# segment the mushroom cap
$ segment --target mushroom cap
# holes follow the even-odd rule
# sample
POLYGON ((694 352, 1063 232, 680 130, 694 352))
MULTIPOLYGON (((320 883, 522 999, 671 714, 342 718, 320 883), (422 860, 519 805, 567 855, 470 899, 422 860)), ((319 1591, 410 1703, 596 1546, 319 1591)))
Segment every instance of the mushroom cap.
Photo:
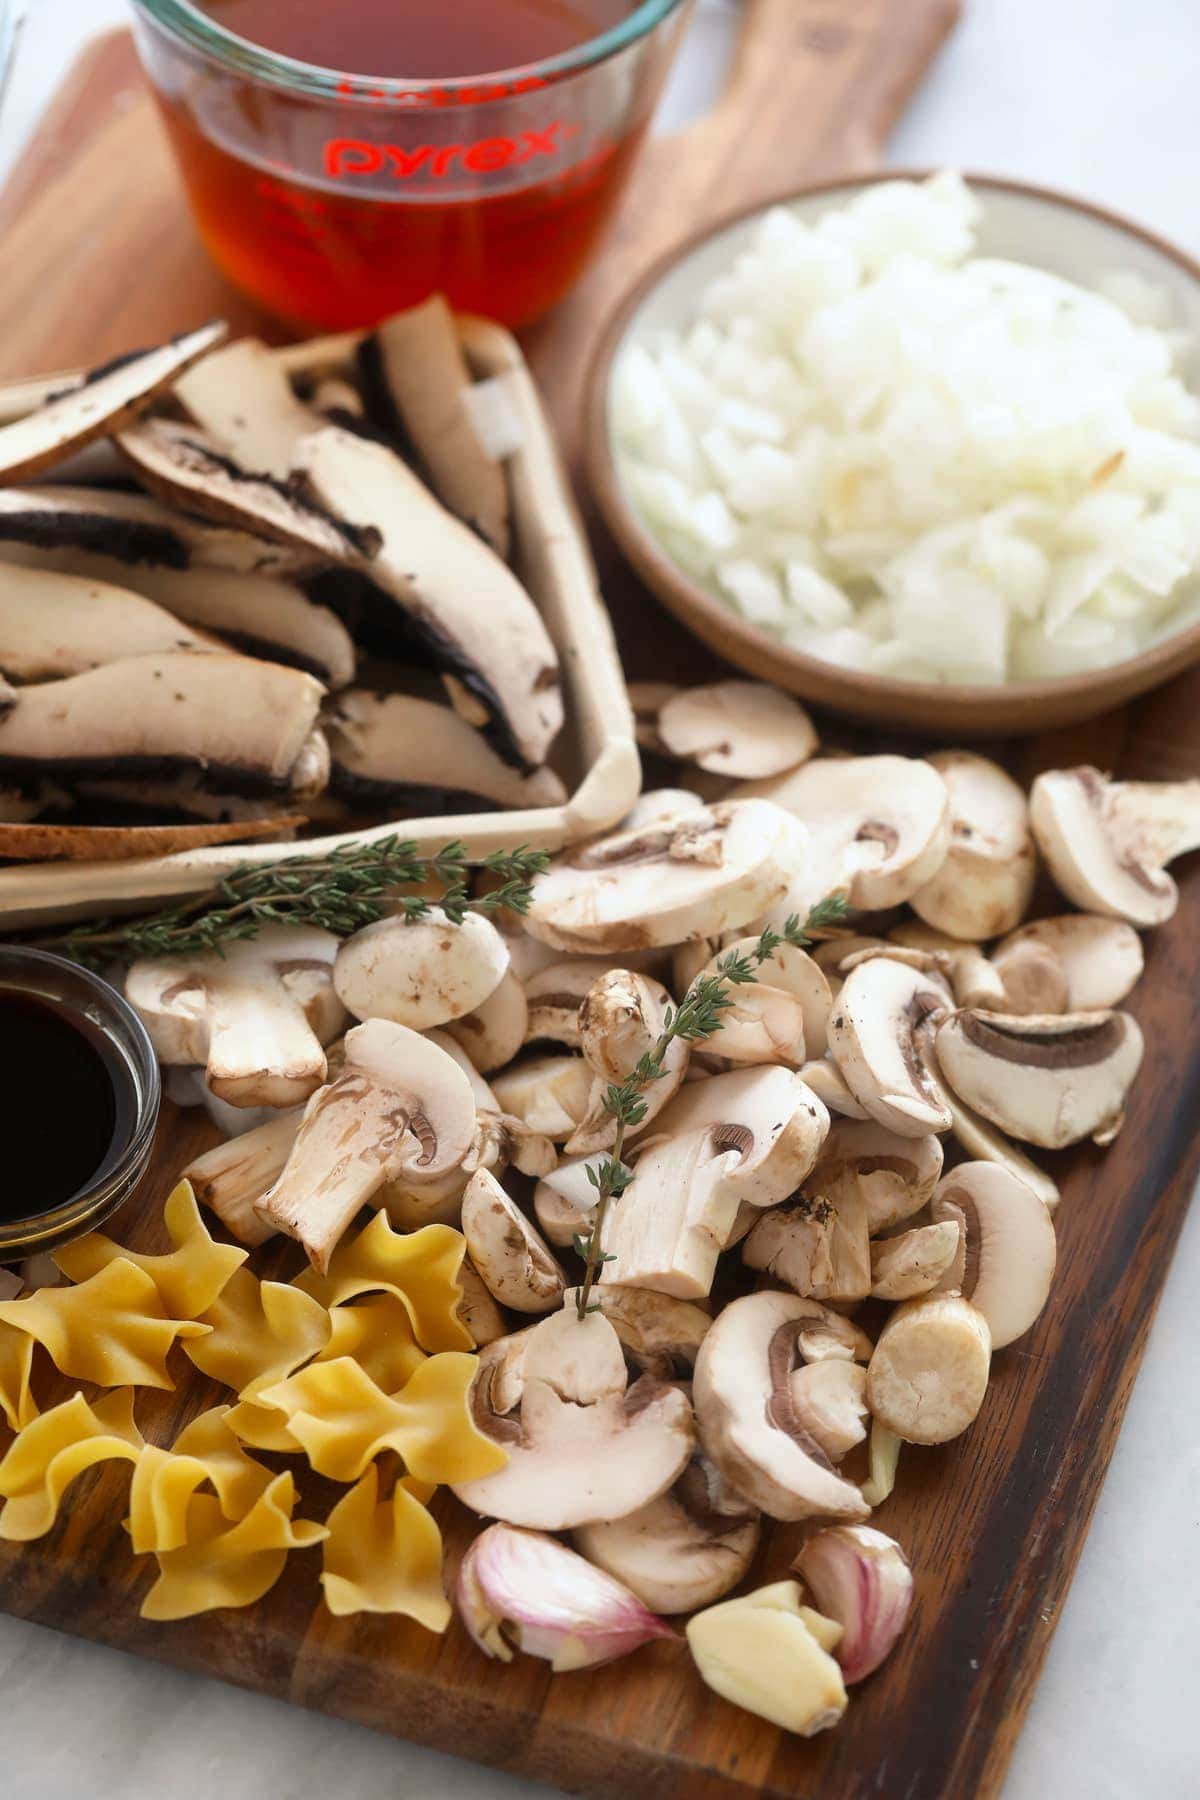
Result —
POLYGON ((359 1019, 385 1018, 419 1032, 471 1014, 495 991, 507 970, 509 957, 503 937, 490 921, 477 912, 468 911, 456 925, 436 906, 422 918, 411 921, 400 915, 368 925, 341 944, 334 970, 334 985, 343 1004, 359 1019))
POLYGON ((868 1119, 869 1115, 851 1092, 841 1072, 827 1053, 821 1057, 807 1061, 799 1071, 801 1078, 832 1114, 862 1120, 868 1119))
POLYGON ((653 1612, 670 1615, 693 1611, 723 1597, 743 1578, 752 1563, 761 1536, 757 1512, 732 1495, 728 1497, 739 1511, 720 1512, 710 1503, 710 1489, 721 1486, 719 1474, 704 1455, 698 1451, 674 1485, 665 1493, 624 1518, 581 1527, 572 1535, 575 1548, 594 1564, 623 1582, 653 1612))
POLYGON ((959 940, 919 919, 905 920, 890 933, 890 943, 901 948, 928 952, 941 960, 932 965, 943 970, 959 1005, 1004 1009, 1005 989, 1000 975, 978 944, 959 940))
POLYGON ((783 810, 762 801, 732 801, 631 831, 620 831, 565 851, 535 882, 526 924, 533 936, 567 951, 624 951, 671 945, 745 925, 785 894, 802 851, 794 823, 783 810))
POLYGON ((1053 1224, 1045 1205, 1026 1184, 1001 1167, 986 1161, 960 1164, 943 1178, 931 1203, 932 1220, 956 1224, 960 1234, 959 1254, 943 1278, 943 1286, 952 1284, 986 1317, 994 1350, 1010 1345, 1034 1324, 1049 1296, 1056 1264, 1056 1239, 1053 1224))
POLYGON ((868 911, 885 909, 906 901, 938 872, 950 845, 950 805, 945 783, 929 762, 896 756, 820 758, 789 774, 739 787, 737 797, 754 796, 774 801, 804 823, 812 840, 809 866, 824 870, 820 892, 846 887, 851 908, 868 911))
POLYGON ((932 1196, 943 1167, 943 1149, 937 1135, 906 1136, 895 1133, 873 1120, 835 1119, 812 1171, 805 1183, 806 1190, 838 1205, 855 1198, 865 1206, 868 1236, 888 1230, 920 1212, 932 1196))
POLYGON ((532 1130, 558 1144, 565 1143, 588 1115, 594 1089, 594 1074, 582 1056, 564 1054, 524 1058, 496 1075, 493 1086, 502 1111, 519 1119, 532 1130))
MULTIPOLYGON (((731 1005, 722 1012, 719 1028, 705 1041, 704 1052, 740 1063, 782 1062, 797 1068, 810 1058, 824 1054, 832 999, 829 984, 821 968, 804 950, 785 942, 759 965, 757 979, 748 985, 730 987, 731 1005)), ((702 968, 699 978, 720 975, 720 964, 726 957, 748 955, 758 943, 757 937, 742 937, 727 945, 702 968)))
POLYGON ((210 1091, 235 1106, 294 1106, 308 1098, 326 1078, 325 1046, 346 1024, 346 1015, 331 985, 338 940, 329 932, 310 927, 267 926, 253 938, 228 944, 221 953, 139 959, 128 969, 124 992, 145 1024, 160 1060, 169 1065, 205 1065, 210 1091))
POLYGON ((626 1391, 626 1370, 620 1342, 612 1325, 598 1312, 580 1320, 572 1307, 543 1320, 527 1334, 514 1387, 519 1386, 518 1417, 494 1411, 496 1388, 481 1364, 473 1393, 477 1425, 505 1447, 509 1461, 498 1473, 452 1487, 458 1498, 478 1513, 554 1532, 630 1514, 669 1488, 691 1457, 695 1440, 691 1408, 684 1394, 645 1375, 626 1391))
POLYGON ((845 1194, 837 1206, 823 1196, 802 1194, 792 1201, 763 1212, 743 1243, 743 1260, 748 1267, 765 1271, 798 1294, 829 1301, 852 1302, 864 1299, 871 1288, 871 1268, 865 1205, 857 1195, 845 1194))
POLYGON ((702 1447, 726 1479, 771 1517, 790 1521, 821 1514, 861 1520, 870 1514, 857 1486, 841 1477, 796 1415, 790 1384, 798 1355, 798 1336, 805 1328, 822 1327, 831 1315, 816 1301, 785 1293, 763 1292, 736 1299, 721 1312, 702 1344, 696 1364, 693 1394, 702 1447))
MULTIPOLYGON (((1120 806, 1121 784, 1114 784, 1089 765, 1067 770, 1046 772, 1036 778, 1030 794, 1030 820, 1036 840, 1057 886, 1066 898, 1084 910, 1122 919, 1139 926, 1159 925, 1172 916, 1179 900, 1176 884, 1161 866, 1165 858, 1153 831, 1143 831, 1136 811, 1120 806)), ((1200 809, 1200 783, 1163 784, 1163 788, 1188 788, 1193 818, 1200 809)))
MULTIPOLYGON (((670 992, 654 979, 625 969, 613 969, 595 980, 580 1005, 578 1015, 581 1050, 596 1076, 587 1115, 566 1143, 569 1155, 587 1155, 596 1150, 610 1149, 616 1141, 617 1123, 606 1102, 610 1085, 629 1078, 643 1057, 651 1055, 663 1032, 670 1005, 670 992)), ((640 1100, 644 1111, 638 1130, 643 1133, 681 1086, 689 1064, 691 1046, 687 1038, 675 1037, 668 1044, 662 1059, 663 1073, 644 1087, 640 1100)))
POLYGON ((901 1135, 916 1137, 949 1129, 951 1116, 935 1094, 913 1047, 915 1034, 924 1019, 952 1007, 951 995, 942 978, 883 955, 857 965, 848 975, 830 1013, 829 1051, 854 1095, 878 1123, 901 1135))
POLYGON ((1007 1004, 998 1010, 1019 1014, 1098 1011, 1115 1007, 1128 995, 1143 973, 1144 957, 1140 938, 1130 924, 1106 916, 1079 912, 1034 921, 1009 934, 993 951, 993 960, 1006 988, 1007 1004))
POLYGON ((979 1311, 957 1294, 933 1294, 903 1303, 892 1312, 875 1347, 867 1373, 867 1400, 874 1418, 907 1442, 932 1445, 947 1442, 964 1431, 980 1411, 988 1381, 991 1343, 987 1321, 979 1311))
POLYGON ((963 750, 932 753, 928 760, 944 781, 950 800, 950 844, 943 864, 930 880, 910 896, 910 903, 919 917, 957 939, 980 941, 990 939, 1018 924, 1028 908, 1036 873, 1036 855, 1025 793, 1001 767, 984 757, 963 750))
POLYGON ((936 1055, 946 1080, 966 1104, 1006 1132, 1028 1143, 1059 1149, 1089 1136, 1106 1139, 1119 1127, 1125 1096, 1142 1061, 1143 1037, 1133 1016, 1118 1011, 1031 1017, 962 1010, 940 1024, 936 1033, 936 1055))
POLYGON ((831 1357, 793 1370, 789 1385, 795 1413, 802 1426, 814 1439, 831 1462, 835 1464, 867 1436, 866 1369, 858 1362, 831 1357))
POLYGON ((663 788, 644 790, 620 823, 620 829, 628 831, 639 829, 647 825, 706 810, 706 802, 691 789, 663 788))
POLYGON ((667 698, 657 712, 657 733, 663 747, 669 755, 693 762, 706 771, 744 779, 757 779, 780 775, 806 761, 817 747, 817 733, 806 711, 789 695, 764 683, 731 680, 683 690, 667 698))
POLYGON ((532 1043, 547 1041, 558 1043, 575 1051, 581 1048, 580 1008, 593 984, 606 972, 599 958, 578 957, 557 960, 538 970, 527 979, 524 985, 527 1007, 526 1041, 532 1043))
POLYGON ((564 1274, 545 1243, 491 1173, 481 1168, 471 1178, 462 1197, 462 1229, 474 1268, 493 1297, 503 1305, 523 1313, 548 1313, 560 1305, 565 1286, 564 1274))

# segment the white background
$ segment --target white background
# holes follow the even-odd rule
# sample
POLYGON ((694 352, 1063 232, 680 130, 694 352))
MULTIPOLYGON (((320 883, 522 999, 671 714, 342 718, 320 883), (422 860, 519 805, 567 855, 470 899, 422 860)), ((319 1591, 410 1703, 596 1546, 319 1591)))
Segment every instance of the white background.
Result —
MULTIPOLYGON (((1200 1342, 1200 1214, 1195 1214, 1184 1236, 1091 1533, 1013 1764, 1005 1800, 1198 1800, 1200 1757, 1196 1749, 1196 1672, 1200 1667, 1200 1439, 1194 1374, 1200 1342)), ((967 17, 914 102, 891 147, 894 161, 1018 175, 1062 187, 1130 213, 1200 255, 1200 11, 1195 0, 966 0, 967 17)), ((7 1800, 127 1800, 162 1794, 173 1800, 326 1800, 442 1800, 532 1800, 551 1791, 9 1619, 0 1618, 0 1791, 7 1800)), ((94 31, 125 20, 124 0, 33 0, 33 13, 0 121, 0 177, 79 47, 94 31)), ((673 123, 706 104, 717 90, 734 11, 728 0, 704 0, 663 114, 673 123)))

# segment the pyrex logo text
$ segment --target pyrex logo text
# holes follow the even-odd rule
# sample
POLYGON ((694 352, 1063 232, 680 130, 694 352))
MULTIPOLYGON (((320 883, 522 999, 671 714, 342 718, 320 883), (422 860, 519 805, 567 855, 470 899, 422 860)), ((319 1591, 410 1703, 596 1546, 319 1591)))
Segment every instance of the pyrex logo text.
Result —
POLYGON ((492 136, 467 144, 401 146, 348 138, 330 139, 325 146, 325 174, 332 176, 387 174, 402 181, 420 174, 442 178, 456 168, 476 173, 490 173, 528 163, 539 157, 553 157, 561 151, 564 139, 572 135, 579 127, 558 119, 543 130, 523 130, 515 137, 492 136))

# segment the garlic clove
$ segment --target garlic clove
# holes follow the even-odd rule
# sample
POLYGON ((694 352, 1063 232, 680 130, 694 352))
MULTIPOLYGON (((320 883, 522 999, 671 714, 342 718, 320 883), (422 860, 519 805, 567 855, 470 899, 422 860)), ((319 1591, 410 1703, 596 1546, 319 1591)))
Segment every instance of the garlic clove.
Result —
POLYGON ((872 1509, 882 1505, 894 1490, 898 1466, 899 1455, 903 1440, 876 1418, 872 1422, 869 1445, 869 1478, 861 1487, 863 1498, 872 1509))
POLYGON ((912 1601, 913 1581, 908 1559, 896 1541, 870 1526, 847 1526, 824 1529, 806 1542, 793 1566, 809 1586, 820 1610, 843 1626, 843 1636, 834 1651, 847 1684, 859 1682, 878 1668, 893 1647, 907 1619, 912 1601))
POLYGON ((673 1630, 647 1609, 628 1588, 552 1538, 540 1532, 495 1523, 474 1540, 460 1566, 455 1596, 464 1625, 479 1649, 491 1657, 510 1662, 514 1648, 549 1661, 554 1673, 592 1667, 629 1653, 654 1638, 674 1638, 673 1630))
MULTIPOLYGON (((708 1608, 694 1616, 686 1628, 688 1643, 703 1681, 723 1698, 785 1729, 807 1737, 837 1724, 846 1709, 847 1698, 840 1666, 822 1645, 809 1621, 815 1616, 801 1601, 801 1590, 795 1581, 783 1581, 708 1608)), ((823 1619, 819 1626, 826 1643, 834 1643, 836 1626, 823 1619)))

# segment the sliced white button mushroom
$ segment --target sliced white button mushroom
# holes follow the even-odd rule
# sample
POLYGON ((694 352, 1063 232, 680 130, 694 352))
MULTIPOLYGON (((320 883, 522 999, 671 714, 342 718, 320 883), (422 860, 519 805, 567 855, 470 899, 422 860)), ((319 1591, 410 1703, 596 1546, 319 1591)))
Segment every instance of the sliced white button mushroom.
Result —
POLYGON ((919 1213, 931 1197, 943 1168, 943 1149, 937 1137, 931 1133, 918 1137, 895 1134, 872 1120, 835 1119, 813 1169, 805 1184, 807 1191, 830 1201, 837 1208, 856 1201, 864 1208, 869 1237, 890 1229, 919 1213))
POLYGON ((407 694, 380 694, 356 689, 341 693, 327 723, 332 763, 330 790, 348 803, 417 811, 478 810, 479 802, 514 809, 561 805, 567 797, 561 778, 544 765, 525 776, 503 761, 478 730, 450 707, 407 694))
POLYGON ((665 756, 665 748, 658 733, 657 721, 660 710, 671 698, 683 691, 677 684, 649 680, 628 682, 627 692, 635 723, 636 740, 642 749, 665 756))
POLYGON ((526 927, 536 938, 567 951, 621 951, 673 945, 694 937, 715 935, 746 924, 785 894, 802 851, 794 821, 779 808, 760 801, 736 801, 629 832, 619 832, 564 852, 534 883, 526 927))
POLYGON ((867 1436, 866 1371, 860 1363, 838 1358, 827 1358, 795 1369, 789 1383, 792 1402, 800 1424, 814 1439, 831 1462, 836 1464, 867 1436))
MULTIPOLYGON (((824 1054, 832 998, 828 982, 818 965, 802 950, 784 942, 759 968, 755 982, 729 988, 730 1005, 722 1012, 719 1028, 705 1041, 704 1052, 738 1063, 780 1062, 797 1069, 809 1058, 824 1054)), ((709 961, 697 979, 720 976, 720 964, 726 957, 748 955, 759 940, 749 937, 735 940, 709 961)))
POLYGON ((960 941, 920 920, 904 921, 891 933, 891 944, 932 953, 940 958, 955 998, 959 1005, 1004 1010, 1005 988, 1003 979, 994 964, 978 945, 960 941))
POLYGON ((737 778, 758 779, 780 775, 805 762, 817 748, 817 733, 808 714, 792 697, 771 686, 754 682, 733 680, 683 690, 669 697, 658 710, 657 734, 668 755, 695 763, 705 771, 737 778))
POLYGON ((0 427, 0 481, 10 486, 60 462, 100 436, 115 431, 155 394, 168 387, 188 366, 220 343, 228 331, 223 321, 215 321, 151 349, 142 350, 90 371, 84 378, 28 414, 0 427))
POLYGON ((829 1024, 829 1049, 848 1086, 874 1120, 901 1135, 920 1136, 949 1129, 951 1116, 934 1093, 914 1049, 914 1036, 923 1021, 952 1007, 950 991, 939 977, 884 956, 853 967, 834 1003, 829 1024))
POLYGON ((259 1205, 266 1222, 301 1242, 314 1266, 324 1274, 338 1240, 359 1209, 388 1181, 412 1171, 432 1180, 458 1166, 471 1145, 476 1111, 470 1081, 449 1055, 427 1039, 393 1022, 377 1019, 352 1029, 345 1037, 345 1062, 341 1076, 311 1096, 285 1168, 259 1205))
POLYGON ((606 971, 598 958, 582 957, 556 961, 532 975, 525 983, 527 1007, 526 1041, 532 1043, 547 1041, 560 1044, 569 1049, 578 1050, 581 1044, 579 1009, 592 985, 606 971))
POLYGON ((798 1083, 791 1096, 769 1078, 787 1071, 760 1069, 735 1077, 716 1077, 684 1092, 659 1117, 654 1138, 639 1156, 632 1180, 606 1222, 603 1247, 608 1260, 600 1281, 647 1288, 687 1299, 703 1298, 710 1291, 720 1252, 729 1244, 742 1204, 773 1206, 797 1185, 811 1168, 829 1125, 822 1105, 798 1083), (770 1095, 781 1103, 764 1118, 763 1100, 770 1095), (773 1143, 786 1136, 787 1142, 772 1154, 773 1143))
POLYGON ((573 1544, 584 1557, 621 1581, 653 1612, 669 1615, 690 1612, 716 1601, 738 1584, 751 1565, 759 1543, 760 1527, 756 1509, 729 1489, 709 1460, 698 1451, 673 1486, 663 1495, 624 1518, 581 1527, 573 1533, 573 1544))
POLYGON ((705 810, 706 803, 699 795, 688 789, 663 788, 644 791, 620 823, 621 830, 637 830, 651 824, 705 810))
POLYGON ((422 635, 439 666, 454 707, 473 723, 484 722, 496 750, 525 772, 542 764, 564 718, 558 656, 540 613, 517 577, 484 540, 450 512, 388 446, 330 426, 301 441, 294 466, 320 504, 374 535, 378 547, 357 570, 397 604, 404 629, 422 635))
POLYGON ((873 1416, 905 1441, 930 1445, 947 1442, 968 1428, 980 1410, 988 1382, 991 1346, 988 1324, 982 1314, 959 1295, 936 1294, 905 1302, 891 1314, 877 1343, 868 1368, 867 1401, 873 1416))
POLYGON ((1030 817, 1034 834, 1055 882, 1064 896, 1082 909, 1122 919, 1139 926, 1159 925, 1176 912, 1178 890, 1165 865, 1200 845, 1200 781, 1113 783, 1089 765, 1073 769, 1044 773, 1035 780, 1030 797, 1030 817))
POLYGON ((1119 1005, 1140 979, 1145 962, 1140 938, 1130 924, 1106 916, 1084 913, 1063 915, 1035 921, 1010 934, 993 951, 993 963, 1004 984, 1004 999, 994 1010, 1021 1015, 1105 1010, 1119 1005))
POLYGON ((628 1389, 624 1356, 615 1328, 598 1312, 580 1320, 571 1306, 544 1320, 526 1334, 518 1374, 513 1371, 507 1394, 499 1393, 492 1367, 479 1366, 471 1396, 477 1425, 505 1448, 509 1461, 498 1473, 452 1487, 459 1499, 476 1513, 554 1532, 627 1515, 667 1490, 686 1466, 696 1443, 690 1403, 678 1389, 643 1375, 628 1389))
POLYGON ((559 1307, 565 1287, 564 1276, 550 1250, 491 1173, 481 1168, 469 1181, 462 1199, 462 1229, 473 1264, 492 1296, 503 1305, 522 1313, 547 1313, 559 1307))
POLYGON ((724 1309, 703 1341, 697 1360, 693 1392, 702 1447, 728 1481, 774 1519, 794 1520, 821 1514, 850 1519, 866 1518, 869 1511, 856 1485, 843 1479, 797 1416, 790 1382, 801 1355, 799 1340, 804 1331, 826 1326, 832 1317, 818 1302, 785 1293, 764 1292, 737 1299, 724 1309))
POLYGON ((534 1209, 540 1226, 549 1243, 560 1248, 572 1248, 577 1236, 590 1234, 593 1226, 598 1189, 588 1176, 588 1168, 598 1169, 606 1159, 602 1154, 588 1158, 562 1159, 555 1169, 539 1180, 534 1196, 534 1209))
POLYGON ((913 909, 925 922, 961 940, 980 941, 993 938, 1017 925, 1028 910, 1036 872, 1036 855, 1025 793, 1002 768, 984 757, 963 750, 933 753, 928 759, 944 781, 950 800, 950 845, 944 861, 932 878, 909 897, 913 909))
POLYGON ((275 1229, 255 1209, 284 1168, 298 1132, 304 1108, 298 1106, 280 1111, 263 1124, 198 1156, 181 1173, 181 1178, 191 1182, 198 1201, 212 1211, 240 1242, 254 1247, 275 1234, 275 1229))
POLYGON ((878 936, 840 932, 824 941, 816 943, 810 954, 825 975, 834 996, 839 991, 847 971, 843 965, 851 958, 868 949, 887 950, 889 940, 878 936))
POLYGON ((458 1281, 463 1293, 458 1306, 458 1317, 470 1333, 477 1347, 486 1346, 503 1338, 506 1331, 504 1318, 468 1255, 464 1255, 458 1274, 458 1281))
POLYGON ((511 1062, 525 1042, 528 1013, 525 991, 509 966, 491 993, 468 1013, 446 1023, 446 1032, 464 1048, 475 1067, 485 1073, 495 1072, 511 1062))
POLYGON ((334 970, 334 984, 344 1005, 359 1019, 384 1018, 420 1031, 460 1018, 474 1010, 496 990, 509 964, 505 942, 491 921, 478 912, 466 912, 460 924, 453 924, 442 910, 434 906, 425 917, 410 921, 400 915, 366 926, 342 943, 334 970))
MULTIPOLYGON (((565 1145, 569 1155, 585 1155, 612 1147, 616 1136, 617 1122, 605 1103, 610 1084, 625 1082, 644 1057, 650 1056, 664 1031, 671 997, 661 984, 629 970, 615 969, 596 979, 580 1005, 578 1017, 582 1053, 596 1075, 587 1115, 565 1145)), ((691 1047, 686 1038, 672 1038, 662 1059, 663 1073, 644 1087, 640 1098, 644 1111, 638 1130, 643 1134, 679 1088, 687 1071, 691 1047)))
MULTIPOLYGON (((948 1215, 939 1222, 914 1228, 876 1241, 870 1247, 871 1269, 871 1293, 873 1297, 891 1301, 907 1300, 937 1288, 960 1252, 961 1234, 956 1221, 948 1215)), ((991 1168, 995 1165, 977 1165, 991 1168)))
MULTIPOLYGON (((814 898, 845 886, 851 908, 870 911, 904 903, 939 871, 950 844, 950 805, 945 783, 928 762, 893 756, 815 759, 793 773, 738 788, 738 797, 753 795, 776 802, 802 821, 811 835, 811 855, 798 875, 806 901, 814 870, 820 871, 814 898)), ((792 902, 791 909, 803 913, 806 905, 792 902)))
POLYGON ((871 1259, 865 1206, 858 1196, 847 1194, 836 1204, 814 1192, 763 1213, 741 1247, 746 1266, 767 1273, 799 1294, 823 1300, 850 1302, 864 1299, 871 1288, 871 1259))
MULTIPOLYGON (((617 1332, 627 1358, 642 1371, 667 1380, 692 1373, 699 1347, 712 1323, 711 1315, 701 1306, 650 1290, 603 1284, 593 1290, 593 1300, 617 1332)), ((568 1293, 565 1304, 573 1304, 576 1295, 568 1293)))
POLYGON ((1005 1170, 986 1161, 960 1164, 941 1181, 930 1208, 933 1219, 957 1225, 959 1236, 958 1255, 946 1274, 943 1285, 953 1284, 986 1317, 994 1350, 1011 1344, 1034 1324, 1049 1296, 1056 1263, 1056 1239, 1053 1225, 1044 1203, 1024 1183, 1005 1170))
POLYGON ((330 979, 339 941, 330 933, 307 927, 271 926, 250 939, 228 945, 221 953, 141 959, 129 967, 125 993, 145 1024, 160 1060, 167 1064, 202 1064, 212 1093, 236 1107, 293 1106, 307 1098, 326 1078, 325 1046, 342 1030, 347 1018, 330 979))
POLYGON ((409 444, 442 503, 461 520, 474 527, 501 557, 507 557, 509 545, 508 488, 504 467, 485 453, 465 404, 474 383, 445 297, 437 294, 422 304, 392 316, 361 341, 356 355, 359 374, 372 420, 401 443, 409 444))
MULTIPOLYGON (((788 1731, 807 1738, 838 1724, 848 1704, 840 1667, 816 1634, 827 1622, 802 1604, 798 1583, 784 1581, 698 1612, 686 1627, 689 1646, 704 1682, 724 1699, 788 1731)), ((828 1641, 834 1647, 841 1633, 835 1625, 828 1641)))
POLYGON ((799 1071, 801 1078, 832 1114, 866 1121, 870 1115, 852 1093, 840 1071, 827 1052, 822 1058, 807 1061, 799 1071))
POLYGON ((537 1056, 520 1061, 496 1075, 493 1085, 503 1111, 523 1121, 532 1131, 548 1138, 555 1144, 563 1144, 570 1138, 588 1114, 594 1086, 594 1073, 582 1057, 571 1055, 537 1056))
POLYGON ((1125 1097, 1140 1065, 1144 1046, 1141 1032, 1132 1016, 1119 1012, 1024 1017, 964 1010, 938 1025, 935 1052, 946 1080, 967 1104, 1013 1137, 1048 1148, 1061 1148, 1090 1136, 1108 1143, 1120 1128, 1125 1097))

